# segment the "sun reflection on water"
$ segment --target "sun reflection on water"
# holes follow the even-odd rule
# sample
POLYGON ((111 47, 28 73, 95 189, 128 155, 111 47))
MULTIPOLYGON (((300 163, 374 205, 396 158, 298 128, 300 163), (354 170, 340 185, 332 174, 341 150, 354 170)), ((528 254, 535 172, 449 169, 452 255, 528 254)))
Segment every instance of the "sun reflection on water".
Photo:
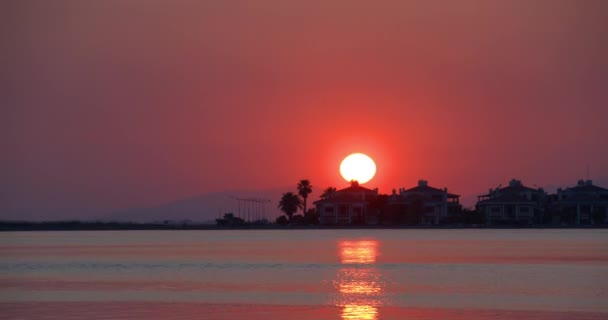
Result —
POLYGON ((373 265, 376 261, 378 254, 378 241, 372 240, 363 240, 359 241, 339 241, 339 252, 340 260, 344 267, 338 270, 337 279, 334 283, 338 293, 335 305, 342 307, 341 316, 343 320, 353 320, 357 319, 366 320, 378 320, 378 306, 382 305, 383 299, 384 282, 382 279, 382 275, 373 265))
POLYGON ((368 264, 375 263, 377 254, 378 241, 372 241, 366 240, 368 241, 342 241, 339 243, 340 249, 340 256, 342 264, 368 264))
POLYGON ((365 305, 345 305, 342 310, 342 319, 349 320, 377 320, 377 308, 373 306, 365 305))
POLYGON ((339 283, 339 292, 343 294, 377 294, 383 291, 381 287, 375 283, 370 283, 363 281, 355 281, 348 283, 339 283))

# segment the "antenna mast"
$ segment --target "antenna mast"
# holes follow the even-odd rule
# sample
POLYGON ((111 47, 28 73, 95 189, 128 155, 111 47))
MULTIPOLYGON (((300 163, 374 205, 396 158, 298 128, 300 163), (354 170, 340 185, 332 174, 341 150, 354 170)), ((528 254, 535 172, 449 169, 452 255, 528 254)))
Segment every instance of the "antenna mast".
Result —
POLYGON ((229 196, 237 201, 239 216, 240 217, 248 222, 258 221, 266 218, 266 204, 271 202, 270 199, 260 198, 242 198, 233 196, 229 196), (241 206, 243 209, 243 215, 241 215, 241 206))

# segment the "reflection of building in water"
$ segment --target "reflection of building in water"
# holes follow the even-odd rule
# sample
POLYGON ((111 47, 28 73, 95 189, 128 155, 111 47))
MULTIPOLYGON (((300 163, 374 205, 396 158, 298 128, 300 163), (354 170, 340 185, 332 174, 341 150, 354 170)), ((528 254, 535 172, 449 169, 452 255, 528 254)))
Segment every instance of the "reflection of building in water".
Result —
POLYGON ((340 241, 339 246, 340 261, 345 266, 339 270, 337 275, 337 279, 334 284, 337 290, 337 297, 335 301, 336 305, 342 307, 342 319, 352 320, 357 319, 376 320, 378 313, 377 307, 381 305, 383 298, 384 282, 382 279, 382 275, 373 265, 376 261, 378 245, 378 241, 371 241, 340 241))

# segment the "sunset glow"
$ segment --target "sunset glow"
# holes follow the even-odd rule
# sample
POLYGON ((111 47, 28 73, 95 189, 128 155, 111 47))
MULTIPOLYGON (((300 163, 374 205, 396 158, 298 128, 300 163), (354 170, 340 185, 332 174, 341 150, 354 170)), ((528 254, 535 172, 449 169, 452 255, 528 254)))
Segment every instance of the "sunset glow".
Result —
POLYGON ((365 1, 321 0, 290 1, 134 0, 0 0, 2 85, 0 191, 0 320, 9 319, 252 320, 466 320, 608 320, 608 60, 608 0, 460 1, 393 0, 365 1))
POLYGON ((346 157, 342 162, 340 166, 340 172, 342 176, 346 181, 350 181, 355 180, 361 183, 365 183, 371 180, 374 176, 376 172, 376 166, 373 160, 368 156, 364 154, 360 153, 355 153, 346 157))

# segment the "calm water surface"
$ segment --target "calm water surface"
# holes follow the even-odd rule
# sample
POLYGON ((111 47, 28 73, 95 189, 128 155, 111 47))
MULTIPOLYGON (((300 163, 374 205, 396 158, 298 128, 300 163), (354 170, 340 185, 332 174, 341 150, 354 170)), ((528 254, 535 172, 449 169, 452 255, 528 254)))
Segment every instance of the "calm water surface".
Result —
POLYGON ((303 230, 273 231, 107 231, 85 232, 26 232, 0 233, 0 319, 381 319, 608 319, 608 230, 303 230))

